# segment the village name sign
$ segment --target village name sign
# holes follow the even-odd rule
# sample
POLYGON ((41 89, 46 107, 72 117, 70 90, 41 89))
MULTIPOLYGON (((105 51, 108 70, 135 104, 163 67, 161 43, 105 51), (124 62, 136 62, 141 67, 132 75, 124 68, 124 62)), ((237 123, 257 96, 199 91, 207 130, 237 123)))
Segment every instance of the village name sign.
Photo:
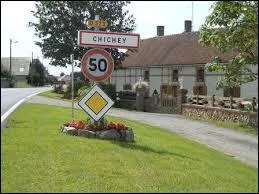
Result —
MULTIPOLYGON (((139 48, 140 34, 132 34, 112 32, 97 31, 79 30, 78 33, 78 45, 84 47, 98 47, 90 50, 86 52, 82 58, 81 63, 81 70, 85 77, 92 81, 97 82, 104 81, 108 79, 112 74, 114 67, 114 63, 112 58, 110 54, 105 50, 99 48, 139 48)), ((109 97, 109 96, 102 91, 95 83, 84 97, 77 104, 96 121, 99 121, 104 115, 112 106, 114 103, 109 97)), ((100 27, 104 28, 108 26, 108 22, 104 21, 94 20, 88 20, 87 25, 96 27, 100 27)))

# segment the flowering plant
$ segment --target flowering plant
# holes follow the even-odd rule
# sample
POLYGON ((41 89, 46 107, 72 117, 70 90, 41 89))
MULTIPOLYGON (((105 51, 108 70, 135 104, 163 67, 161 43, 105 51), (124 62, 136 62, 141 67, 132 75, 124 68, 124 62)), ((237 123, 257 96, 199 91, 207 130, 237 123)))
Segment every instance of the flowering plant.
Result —
POLYGON ((75 121, 77 120, 71 120, 71 121, 65 124, 65 126, 70 127, 74 127, 76 129, 81 130, 79 129, 84 129, 92 131, 105 130, 114 129, 119 131, 122 130, 127 130, 128 128, 124 123, 120 122, 110 122, 106 124, 100 125, 92 124, 82 120, 75 121))

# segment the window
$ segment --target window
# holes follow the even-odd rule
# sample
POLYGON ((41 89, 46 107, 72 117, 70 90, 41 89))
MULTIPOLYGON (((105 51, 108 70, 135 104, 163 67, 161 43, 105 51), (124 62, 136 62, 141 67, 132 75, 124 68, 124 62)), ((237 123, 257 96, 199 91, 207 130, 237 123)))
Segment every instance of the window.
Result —
POLYGON ((24 72, 24 68, 20 68, 20 72, 24 72))
POLYGON ((229 96, 236 97, 240 97, 240 87, 233 87, 235 88, 224 89, 224 95, 223 93, 224 97, 231 97, 229 96))
POLYGON ((197 69, 197 82, 204 82, 204 68, 202 67, 198 68, 197 69))
POLYGON ((149 70, 145 70, 144 73, 144 81, 149 81, 149 70))
POLYGON ((172 78, 173 82, 178 82, 178 70, 176 69, 174 70, 173 71, 173 78, 172 76, 173 80, 172 78))

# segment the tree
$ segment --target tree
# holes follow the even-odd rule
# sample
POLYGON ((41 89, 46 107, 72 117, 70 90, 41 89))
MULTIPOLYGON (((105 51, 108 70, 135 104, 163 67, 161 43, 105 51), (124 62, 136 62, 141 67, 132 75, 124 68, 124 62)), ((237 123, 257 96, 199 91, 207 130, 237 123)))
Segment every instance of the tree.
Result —
MULTIPOLYGON (((44 57, 50 59, 50 65, 66 67, 66 64, 70 64, 70 55, 74 53, 74 58, 80 60, 86 51, 90 49, 77 46, 77 36, 78 30, 92 30, 91 27, 86 26, 86 20, 95 20, 95 15, 99 15, 101 20, 106 20, 109 24, 106 29, 99 29, 116 32, 132 32, 135 27, 135 19, 132 14, 128 16, 129 11, 125 11, 122 9, 130 3, 129 1, 36 1, 36 11, 32 11, 34 17, 38 19, 38 22, 29 22, 29 26, 34 27, 37 35, 41 40, 36 42, 36 45, 40 46, 44 57)), ((115 48, 106 48, 107 51, 110 52, 116 65, 120 65, 121 61, 124 57, 124 53, 120 52, 115 48)))
POLYGON ((253 81, 257 79, 256 74, 251 69, 251 65, 258 65, 258 1, 217 1, 212 5, 213 11, 206 19, 205 24, 202 25, 200 31, 200 40, 201 44, 217 48, 221 52, 232 52, 233 56, 230 60, 225 63, 218 56, 214 56, 212 63, 206 64, 206 69, 211 72, 214 71, 224 71, 226 76, 217 83, 217 89, 222 88, 232 88, 240 86, 241 84, 253 81))
POLYGON ((66 74, 63 73, 65 72, 61 72, 60 75, 60 77, 66 74))
POLYGON ((47 76, 48 73, 46 73, 47 71, 43 65, 40 61, 39 59, 33 59, 32 63, 30 65, 29 74, 27 78, 28 83, 34 86, 43 86, 45 83, 47 76))

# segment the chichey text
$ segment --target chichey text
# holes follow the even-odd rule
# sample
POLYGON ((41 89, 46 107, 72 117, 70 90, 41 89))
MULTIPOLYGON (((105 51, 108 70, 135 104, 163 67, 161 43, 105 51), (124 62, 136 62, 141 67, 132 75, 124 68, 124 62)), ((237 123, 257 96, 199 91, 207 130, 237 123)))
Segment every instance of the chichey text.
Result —
POLYGON ((125 44, 127 38, 125 37, 126 38, 114 37, 107 37, 93 36, 93 41, 99 43, 117 43, 121 44, 119 43, 125 44))

